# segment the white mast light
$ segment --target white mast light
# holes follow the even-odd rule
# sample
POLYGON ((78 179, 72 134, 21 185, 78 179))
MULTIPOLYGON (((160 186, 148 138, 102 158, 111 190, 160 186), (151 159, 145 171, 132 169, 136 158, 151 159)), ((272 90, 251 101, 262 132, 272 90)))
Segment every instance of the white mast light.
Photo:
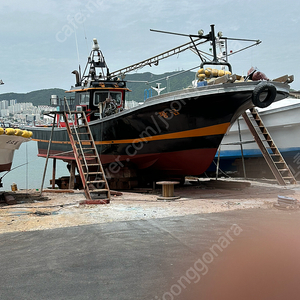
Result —
POLYGON ((96 38, 93 39, 94 44, 93 45, 92 50, 99 50, 99 45, 96 38))

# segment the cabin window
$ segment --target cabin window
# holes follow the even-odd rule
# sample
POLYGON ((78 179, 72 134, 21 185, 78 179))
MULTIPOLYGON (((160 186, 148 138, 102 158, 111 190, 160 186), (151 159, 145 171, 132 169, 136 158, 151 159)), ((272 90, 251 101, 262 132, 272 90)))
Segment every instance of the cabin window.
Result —
POLYGON ((79 104, 82 105, 89 105, 89 93, 80 93, 79 96, 79 104))
POLYGON ((122 102, 122 96, 121 92, 96 92, 94 98, 94 105, 97 106, 100 102, 104 102, 107 99, 111 99, 115 101, 118 107, 119 106, 120 106, 122 102))

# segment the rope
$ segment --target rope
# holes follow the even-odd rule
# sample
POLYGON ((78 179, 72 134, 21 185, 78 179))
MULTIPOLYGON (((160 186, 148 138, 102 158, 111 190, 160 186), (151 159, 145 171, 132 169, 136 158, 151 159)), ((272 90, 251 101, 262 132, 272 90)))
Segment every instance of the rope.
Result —
POLYGON ((172 77, 188 72, 195 69, 199 68, 199 66, 195 67, 194 67, 184 71, 182 71, 178 73, 164 77, 153 81, 147 83, 149 84, 159 81, 166 79, 170 79, 168 78, 172 77))

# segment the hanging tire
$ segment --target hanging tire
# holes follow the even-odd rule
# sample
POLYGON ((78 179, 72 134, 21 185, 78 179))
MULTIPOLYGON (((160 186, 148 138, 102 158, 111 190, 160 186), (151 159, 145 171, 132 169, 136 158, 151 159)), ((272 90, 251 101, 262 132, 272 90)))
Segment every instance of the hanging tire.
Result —
POLYGON ((255 88, 252 95, 252 101, 254 105, 260 108, 264 108, 267 107, 274 102, 277 92, 276 88, 273 84, 265 82, 260 82, 255 88))

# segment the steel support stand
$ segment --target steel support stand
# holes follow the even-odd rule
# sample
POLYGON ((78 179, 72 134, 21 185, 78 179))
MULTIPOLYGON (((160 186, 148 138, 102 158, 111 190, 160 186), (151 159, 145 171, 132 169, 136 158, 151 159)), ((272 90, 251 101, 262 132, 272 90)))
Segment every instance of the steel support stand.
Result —
POLYGON ((42 192, 45 178, 47 167, 50 151, 50 149, 52 141, 53 133, 55 125, 56 117, 56 113, 54 113, 54 117, 51 133, 48 145, 47 155, 45 164, 43 176, 40 190, 40 197, 42 194, 42 192))

